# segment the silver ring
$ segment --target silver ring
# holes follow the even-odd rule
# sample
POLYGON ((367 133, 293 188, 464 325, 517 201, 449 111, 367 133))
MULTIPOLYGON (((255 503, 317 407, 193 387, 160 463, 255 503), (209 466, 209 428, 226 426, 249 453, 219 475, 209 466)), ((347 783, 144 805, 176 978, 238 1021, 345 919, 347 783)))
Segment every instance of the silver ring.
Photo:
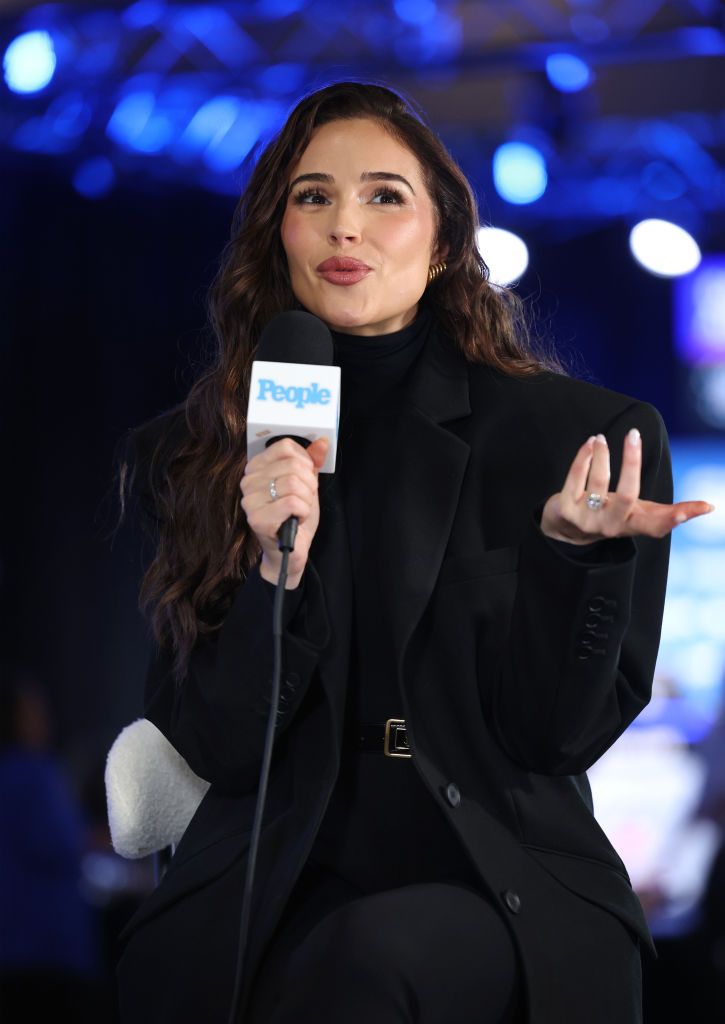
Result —
POLYGON ((276 480, 272 479, 269 483, 269 492, 272 500, 276 500, 278 498, 278 494, 276 486, 276 480))
POLYGON ((600 510, 604 505, 606 500, 599 494, 595 492, 590 492, 586 499, 586 503, 589 508, 593 510, 600 510))

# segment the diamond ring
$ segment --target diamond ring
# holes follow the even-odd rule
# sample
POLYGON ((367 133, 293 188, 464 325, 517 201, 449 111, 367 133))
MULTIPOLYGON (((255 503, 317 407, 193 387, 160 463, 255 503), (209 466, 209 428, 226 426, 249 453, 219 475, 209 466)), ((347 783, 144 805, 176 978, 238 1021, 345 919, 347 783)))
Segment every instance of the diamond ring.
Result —
POLYGON ((276 500, 278 498, 278 494, 276 486, 276 480, 272 479, 269 483, 269 492, 272 500, 276 500))
POLYGON ((586 503, 589 508, 593 510, 599 510, 605 505, 605 499, 599 494, 591 491, 586 498, 586 503))

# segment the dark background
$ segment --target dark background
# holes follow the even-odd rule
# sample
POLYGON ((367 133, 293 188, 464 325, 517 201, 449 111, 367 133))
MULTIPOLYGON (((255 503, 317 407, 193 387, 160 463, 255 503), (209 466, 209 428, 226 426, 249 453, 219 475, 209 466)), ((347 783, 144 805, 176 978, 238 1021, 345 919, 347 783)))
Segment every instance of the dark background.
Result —
MULTIPOLYGON (((228 235, 241 176, 237 167, 221 181, 198 161, 175 167, 166 154, 140 154, 109 139, 103 129, 126 85, 163 35, 157 27, 138 28, 142 4, 40 5, 19 1, 0 4, 0 52, 17 33, 50 21, 69 33, 80 56, 92 53, 96 37, 119 40, 115 57, 91 76, 68 62, 42 96, 18 99, 0 82, 0 425, 3 447, 0 517, 0 612, 3 657, 27 667, 48 690, 58 759, 97 834, 92 848, 109 853, 103 787, 104 758, 120 729, 139 716, 151 634, 136 606, 147 548, 135 521, 118 527, 117 464, 126 431, 184 398, 213 346, 204 299, 228 235), (20 132, 72 88, 84 93, 93 110, 88 129, 61 152, 19 146, 20 132), (100 154, 114 167, 115 183, 105 197, 85 198, 71 184, 78 165, 100 154), (102 12, 137 11, 130 42, 102 12), (92 27, 85 15, 101 12, 92 27)), ((530 267, 516 289, 528 302, 535 333, 560 352, 574 374, 652 403, 661 411, 671 437, 723 437, 699 418, 688 393, 689 369, 678 362, 673 350, 673 282, 652 276, 632 260, 627 243, 630 226, 643 216, 668 216, 696 232, 705 253, 725 253, 723 8, 710 0, 675 3, 546 0, 514 3, 439 3, 427 34, 393 19, 391 4, 297 3, 225 3, 205 6, 229 10, 262 49, 251 64, 224 63, 210 47, 191 46, 159 71, 159 96, 175 76, 190 75, 207 96, 226 93, 273 98, 287 109, 308 89, 348 76, 380 78, 419 101, 477 190, 483 220, 520 232, 530 248, 530 267), (536 137, 549 156, 550 186, 542 200, 514 208, 495 195, 489 169, 493 148, 514 132, 536 137), (586 56, 597 74, 591 88, 573 96, 555 92, 542 74, 545 55, 566 48, 586 56), (276 65, 301 68, 285 93, 268 75, 276 65), (654 165, 674 182, 671 199, 651 187, 654 165), (458 29, 457 45, 438 51, 448 26, 458 29)), ((647 968, 649 1020, 712 1020, 706 952, 698 935, 661 941, 662 961, 647 968)), ((104 918, 104 963, 111 964, 113 939, 134 898, 121 907, 113 893, 134 888, 122 878, 106 886, 107 904, 94 891, 104 918)), ((108 1008, 90 1019, 112 1019, 108 1008)))

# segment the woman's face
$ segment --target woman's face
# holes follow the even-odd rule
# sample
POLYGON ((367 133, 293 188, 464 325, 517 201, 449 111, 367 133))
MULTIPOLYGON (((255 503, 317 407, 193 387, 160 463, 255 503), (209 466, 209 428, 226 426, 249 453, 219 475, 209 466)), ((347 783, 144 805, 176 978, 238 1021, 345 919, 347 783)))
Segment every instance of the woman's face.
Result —
POLYGON ((413 320, 426 285, 429 265, 438 261, 434 252, 435 208, 426 190, 417 158, 375 121, 367 119, 333 121, 317 129, 297 165, 290 170, 287 204, 281 227, 281 238, 288 262, 292 289, 300 304, 331 327, 350 334, 371 335, 395 332, 413 320), (360 262, 358 269, 329 269, 321 265, 338 258, 360 262))

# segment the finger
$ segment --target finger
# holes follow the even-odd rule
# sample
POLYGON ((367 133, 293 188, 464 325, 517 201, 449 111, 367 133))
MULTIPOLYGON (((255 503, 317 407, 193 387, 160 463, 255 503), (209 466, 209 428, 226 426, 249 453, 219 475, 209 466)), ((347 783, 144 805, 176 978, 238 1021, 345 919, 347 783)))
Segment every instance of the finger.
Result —
POLYGON ((616 491, 617 496, 630 506, 639 498, 640 488, 642 453, 642 447, 640 433, 636 428, 632 428, 625 437, 623 448, 622 464, 616 491))
POLYGON ((657 503, 649 501, 638 501, 633 514, 627 522, 627 532, 633 535, 642 535, 656 537, 662 537, 669 533, 678 526, 691 519, 707 513, 714 509, 709 503, 701 501, 692 501, 682 502, 671 505, 657 503))
POLYGON ((303 464, 312 465, 312 459, 304 447, 288 437, 284 437, 270 445, 251 459, 245 468, 245 473, 259 471, 262 467, 266 467, 278 460, 284 458, 293 458, 301 460, 303 464))
MULTIPOLYGON (((269 502, 245 512, 249 525, 256 535, 274 538, 282 523, 286 521, 290 516, 296 516, 302 525, 311 514, 312 509, 309 503, 294 495, 289 496, 269 502)), ((243 508, 247 501, 246 497, 242 503, 243 508)))
POLYGON ((610 462, 609 449, 604 434, 598 434, 595 439, 592 458, 587 483, 581 492, 596 493, 606 497, 609 491, 610 469, 610 462))
POLYGON ((313 459, 315 473, 319 472, 326 459, 329 448, 329 443, 328 439, 323 437, 318 439, 311 444, 307 450, 313 459))
POLYGON ((311 461, 302 461, 295 456, 287 456, 257 466, 245 475, 245 481, 253 481, 252 487, 266 486, 269 480, 280 478, 285 475, 294 475, 307 482, 311 486, 316 486, 314 467, 311 461))
POLYGON ((715 510, 715 506, 708 502, 691 500, 675 503, 672 507, 674 511, 675 524, 679 525, 694 518, 710 513, 715 510))
POLYGON ((248 481, 243 481, 243 496, 248 499, 249 508, 255 508, 286 496, 295 495, 310 503, 314 502, 317 492, 316 478, 313 478, 311 483, 294 474, 288 474, 274 478, 277 498, 271 497, 270 481, 260 474, 256 474, 248 481))
POLYGON ((593 452, 594 436, 591 436, 579 449, 571 465, 561 492, 563 506, 567 504, 574 504, 584 489, 591 462, 593 452))

